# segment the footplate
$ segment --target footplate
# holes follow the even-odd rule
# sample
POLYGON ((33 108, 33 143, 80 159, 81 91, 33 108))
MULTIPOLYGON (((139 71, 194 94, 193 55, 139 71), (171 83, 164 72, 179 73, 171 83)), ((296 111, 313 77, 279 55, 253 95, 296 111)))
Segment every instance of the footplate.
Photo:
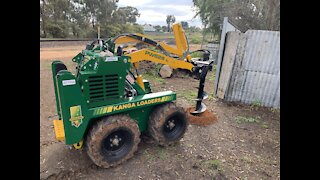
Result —
POLYGON ((63 121, 61 120, 53 120, 54 127, 56 138, 59 141, 64 141, 65 139, 65 135, 63 121))

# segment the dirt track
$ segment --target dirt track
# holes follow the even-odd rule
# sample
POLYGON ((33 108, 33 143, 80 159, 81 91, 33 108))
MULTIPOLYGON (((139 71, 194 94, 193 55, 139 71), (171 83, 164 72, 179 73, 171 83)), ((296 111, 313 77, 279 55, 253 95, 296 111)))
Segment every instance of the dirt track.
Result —
MULTIPOLYGON (((190 125, 187 132, 181 142, 175 146, 166 148, 159 147, 153 144, 151 139, 144 137, 135 156, 123 165, 109 169, 101 169, 94 165, 83 150, 71 150, 61 142, 55 141, 52 120, 56 118, 55 102, 50 65, 53 59, 59 59, 66 63, 69 70, 73 71, 74 66, 70 59, 84 48, 84 44, 80 45, 69 44, 56 46, 51 45, 43 46, 40 50, 41 59, 40 64, 40 157, 40 179, 165 179, 270 179, 280 179, 280 114, 267 108, 234 105, 221 102, 211 97, 205 103, 210 111, 214 111, 218 116, 218 122, 206 127, 190 125), (258 120, 252 122, 240 122, 238 117, 250 117, 258 120)), ((156 79, 150 79, 154 91, 172 90, 177 92, 177 104, 186 107, 195 105, 185 93, 192 90, 197 91, 194 87, 198 86, 198 81, 186 76, 185 78, 173 78, 167 79, 163 82, 156 79)), ((205 90, 209 93, 213 93, 213 72, 209 72, 205 90)))

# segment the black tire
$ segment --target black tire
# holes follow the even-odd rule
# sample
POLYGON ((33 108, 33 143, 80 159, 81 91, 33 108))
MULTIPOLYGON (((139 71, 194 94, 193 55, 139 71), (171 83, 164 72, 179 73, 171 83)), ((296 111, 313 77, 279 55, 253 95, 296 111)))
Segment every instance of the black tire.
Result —
POLYGON ((148 124, 148 131, 151 137, 160 145, 164 146, 168 146, 180 140, 183 136, 187 129, 189 123, 188 122, 185 112, 182 107, 177 107, 175 103, 171 102, 158 106, 156 107, 155 108, 151 114, 150 117, 148 124), (171 127, 170 126, 170 120, 172 124, 173 123, 171 127))
POLYGON ((128 116, 126 115, 115 115, 106 117, 94 125, 89 132, 86 139, 86 150, 88 155, 93 162, 98 166, 105 168, 113 167, 122 163, 127 160, 131 158, 137 150, 140 139, 140 132, 137 123, 128 116))

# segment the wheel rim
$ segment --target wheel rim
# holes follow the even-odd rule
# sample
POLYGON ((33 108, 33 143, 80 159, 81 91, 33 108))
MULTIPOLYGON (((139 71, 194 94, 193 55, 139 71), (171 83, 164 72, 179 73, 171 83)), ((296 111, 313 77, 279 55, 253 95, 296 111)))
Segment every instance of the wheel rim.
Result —
POLYGON ((132 133, 128 130, 124 128, 122 128, 114 131, 108 135, 107 136, 107 137, 103 139, 102 144, 102 153, 106 159, 107 161, 112 162, 122 159, 131 149, 133 145, 133 137, 132 133))
POLYGON ((185 130, 186 126, 186 122, 184 117, 183 114, 177 113, 175 113, 167 117, 162 129, 163 131, 164 136, 169 140, 175 140, 181 137, 183 134, 185 130))

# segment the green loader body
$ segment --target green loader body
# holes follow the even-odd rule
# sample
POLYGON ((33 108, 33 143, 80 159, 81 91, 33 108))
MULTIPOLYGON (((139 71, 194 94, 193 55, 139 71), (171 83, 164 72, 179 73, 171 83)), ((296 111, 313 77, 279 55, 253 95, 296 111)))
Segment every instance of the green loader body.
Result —
POLYGON ((76 149, 84 147, 92 161, 98 166, 106 168, 118 165, 132 157, 137 148, 140 141, 140 135, 145 132, 151 136, 159 145, 167 146, 179 141, 185 133, 188 126, 188 121, 183 108, 177 106, 174 102, 177 94, 171 91, 153 92, 149 82, 143 79, 138 70, 136 64, 132 64, 130 57, 125 55, 119 47, 115 53, 115 46, 110 39, 103 42, 98 38, 99 46, 89 45, 80 53, 71 60, 77 64, 76 70, 76 74, 72 74, 67 68, 62 61, 56 60, 52 62, 52 73, 58 118, 53 121, 56 139, 76 149), (132 70, 136 70, 134 74, 132 70))
POLYGON ((74 58, 87 58, 83 65, 77 68, 81 68, 76 76, 71 73, 66 69, 61 61, 54 61, 52 64, 52 72, 56 98, 57 110, 60 121, 63 121, 63 126, 65 137, 65 143, 68 145, 76 144, 82 141, 90 125, 98 118, 114 114, 121 113, 127 114, 138 123, 140 131, 144 132, 147 128, 149 116, 154 106, 164 103, 176 100, 176 93, 169 91, 155 93, 151 93, 151 89, 148 81, 144 80, 146 91, 142 90, 139 86, 134 83, 133 86, 138 89, 139 95, 132 97, 125 97, 125 83, 131 64, 128 56, 101 56, 97 53, 85 50, 74 58), (79 55, 87 54, 85 57, 79 55))

